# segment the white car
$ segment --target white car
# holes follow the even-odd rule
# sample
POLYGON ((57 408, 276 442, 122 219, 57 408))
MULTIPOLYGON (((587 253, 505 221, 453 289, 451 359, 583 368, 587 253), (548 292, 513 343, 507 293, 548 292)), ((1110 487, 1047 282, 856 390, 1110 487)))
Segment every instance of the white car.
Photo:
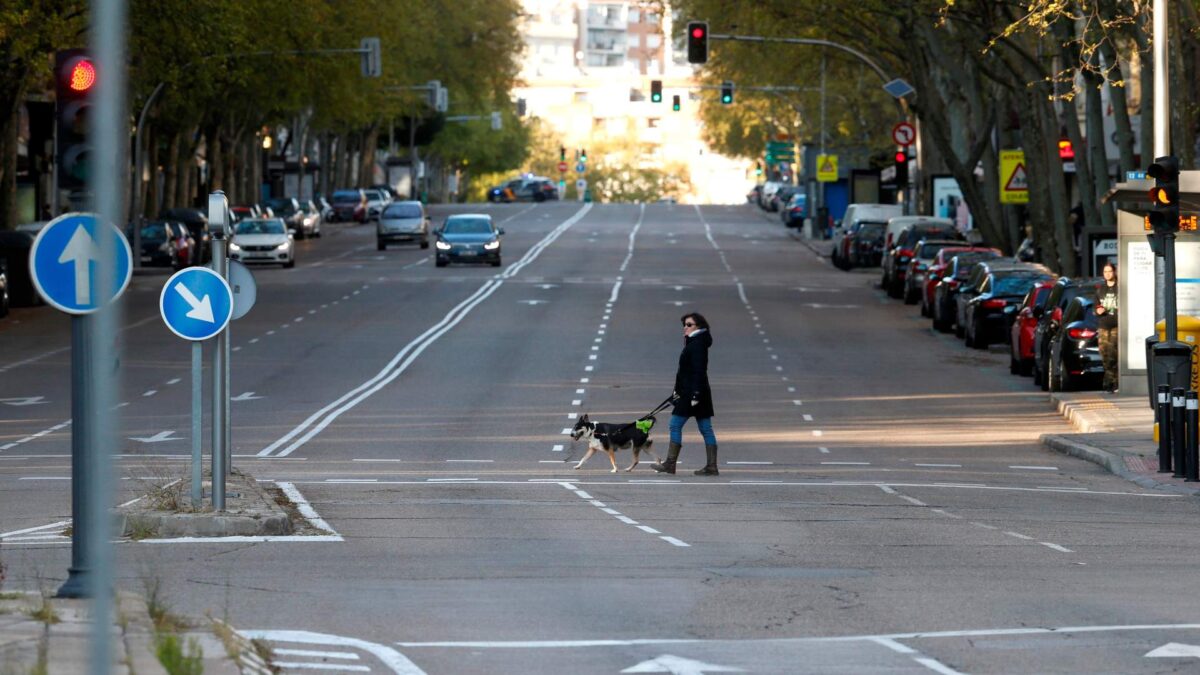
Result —
POLYGON ((367 201, 367 220, 378 220, 384 210, 391 200, 389 195, 382 190, 376 189, 364 189, 367 201))
POLYGON ((377 225, 377 250, 382 251, 386 249, 389 242, 417 242, 422 249, 426 249, 430 246, 429 231, 429 219, 421 202, 417 201, 395 201, 384 208, 377 225))
POLYGON ((282 219, 245 219, 236 224, 229 245, 229 258, 246 263, 280 264, 287 269, 295 266, 295 246, 293 238, 282 219))

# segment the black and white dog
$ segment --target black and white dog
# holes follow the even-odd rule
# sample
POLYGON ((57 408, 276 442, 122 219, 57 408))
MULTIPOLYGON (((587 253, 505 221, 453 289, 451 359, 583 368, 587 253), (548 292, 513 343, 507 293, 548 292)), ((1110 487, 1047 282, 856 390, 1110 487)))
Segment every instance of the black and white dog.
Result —
POLYGON ((632 463, 624 471, 630 471, 638 465, 640 453, 645 450, 657 461, 662 462, 651 449, 653 440, 649 438, 649 427, 653 427, 653 418, 647 424, 643 421, 643 429, 638 427, 638 423, 616 424, 591 422, 588 415, 584 414, 573 427, 571 436, 574 441, 586 439, 589 445, 586 453, 574 467, 577 471, 594 454, 599 450, 605 450, 612 465, 611 473, 618 471, 615 459, 615 450, 632 448, 632 463))

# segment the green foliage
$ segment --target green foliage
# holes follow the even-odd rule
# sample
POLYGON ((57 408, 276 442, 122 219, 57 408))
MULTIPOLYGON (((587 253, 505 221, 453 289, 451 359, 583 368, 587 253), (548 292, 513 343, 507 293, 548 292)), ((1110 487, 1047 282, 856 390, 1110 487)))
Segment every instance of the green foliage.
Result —
POLYGON ((203 675, 203 652, 197 640, 193 638, 188 639, 185 647, 179 635, 167 633, 158 633, 155 637, 155 645, 156 657, 169 675, 203 675))

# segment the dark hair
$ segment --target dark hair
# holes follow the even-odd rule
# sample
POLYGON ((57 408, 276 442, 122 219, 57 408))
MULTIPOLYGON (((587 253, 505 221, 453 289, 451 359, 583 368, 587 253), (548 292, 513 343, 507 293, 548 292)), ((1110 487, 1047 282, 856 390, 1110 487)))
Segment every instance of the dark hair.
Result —
POLYGON ((1109 259, 1102 267, 1102 272, 1104 267, 1110 267, 1113 269, 1113 273, 1114 279, 1118 279, 1118 271, 1117 264, 1109 259))
POLYGON ((681 324, 686 323, 689 318, 693 320, 697 328, 702 329, 708 329, 709 325, 706 319, 699 313, 692 312, 686 314, 681 317, 681 324))

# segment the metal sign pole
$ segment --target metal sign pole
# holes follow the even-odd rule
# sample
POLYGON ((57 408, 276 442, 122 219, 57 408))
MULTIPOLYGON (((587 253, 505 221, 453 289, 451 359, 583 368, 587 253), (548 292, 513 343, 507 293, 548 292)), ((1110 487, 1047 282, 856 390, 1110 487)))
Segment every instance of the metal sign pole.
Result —
MULTIPOLYGON (((226 456, 224 447, 225 437, 225 423, 224 416, 227 408, 222 397, 225 392, 224 381, 225 365, 224 333, 218 335, 213 358, 212 411, 211 415, 212 421, 212 502, 214 510, 221 511, 225 509, 225 498, 226 456)), ((212 238, 212 259, 213 271, 222 278, 226 278, 226 243, 223 234, 212 238)))
POLYGON ((89 521, 86 515, 88 507, 92 503, 91 494, 92 480, 88 472, 87 443, 94 433, 89 424, 95 420, 88 412, 91 403, 88 386, 95 375, 93 371, 94 362, 86 348, 94 325, 93 317, 84 315, 71 317, 72 343, 71 391, 72 435, 71 439, 72 459, 72 550, 68 578, 57 593, 58 597, 69 598, 87 597, 90 586, 90 577, 93 558, 90 548, 89 521))
MULTIPOLYGON (((224 430, 223 442, 225 454, 225 471, 227 476, 232 474, 231 409, 230 373, 231 355, 231 342, 230 335, 231 325, 227 325, 218 338, 220 347, 223 351, 223 371, 221 383, 223 389, 221 397, 224 410, 223 414, 224 430)), ((228 261, 225 262, 225 271, 220 275, 228 281, 228 261)))
POLYGON ((191 498, 193 509, 199 509, 202 505, 202 388, 202 345, 198 341, 192 343, 191 365, 192 369, 192 455, 191 478, 191 498))
MULTIPOLYGON (((1168 45, 1169 34, 1168 21, 1168 0, 1155 0, 1152 13, 1154 77, 1153 123, 1154 127, 1154 158, 1167 156, 1171 153, 1170 136, 1170 107, 1168 45)), ((1171 232, 1164 236, 1161 275, 1156 275, 1156 293, 1160 299, 1155 305, 1162 307, 1164 313, 1166 342, 1178 340, 1177 326, 1175 250, 1175 234, 1171 232)))

